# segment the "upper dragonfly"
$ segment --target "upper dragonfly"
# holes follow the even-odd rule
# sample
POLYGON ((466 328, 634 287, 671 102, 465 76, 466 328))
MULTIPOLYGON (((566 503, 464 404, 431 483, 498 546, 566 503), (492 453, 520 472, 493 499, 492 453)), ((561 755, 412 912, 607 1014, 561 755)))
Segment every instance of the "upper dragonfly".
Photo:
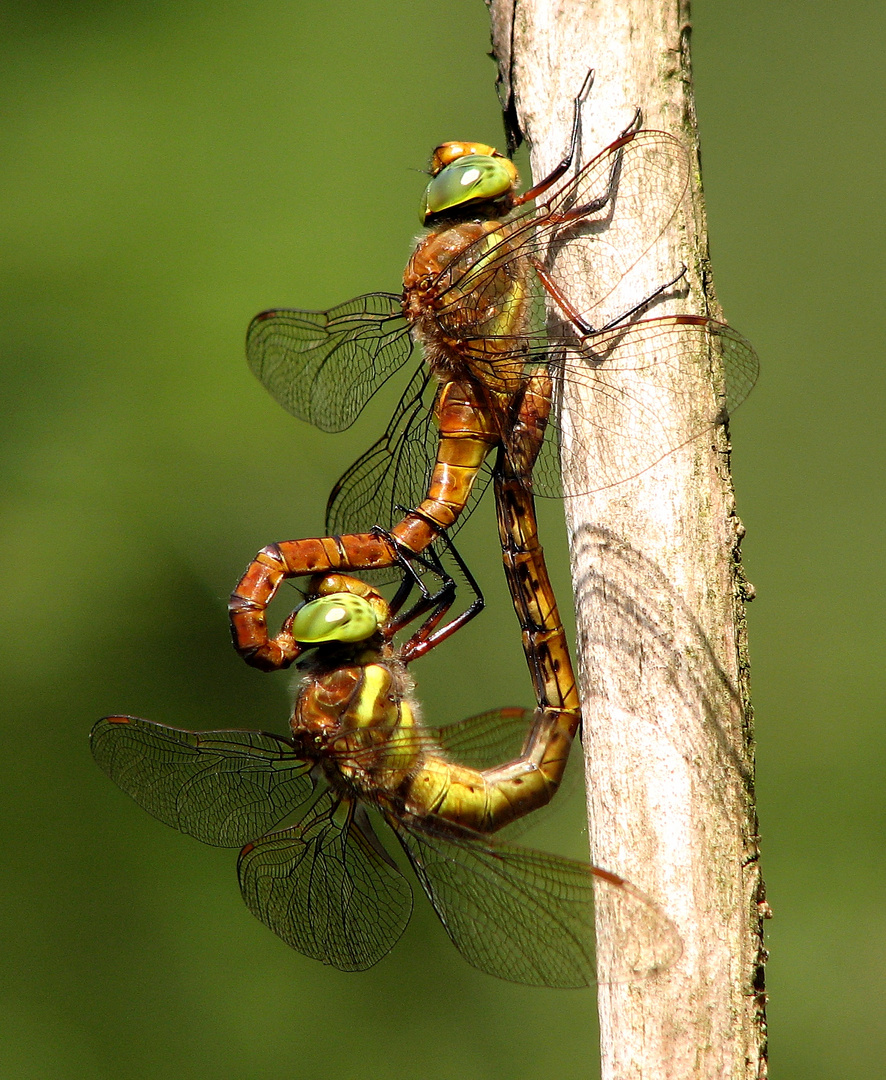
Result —
POLYGON ((577 98, 569 152, 551 174, 521 195, 515 166, 492 147, 474 143, 444 143, 434 151, 421 216, 426 229, 406 268, 402 292, 366 294, 328 311, 272 310, 255 317, 246 336, 249 365, 275 399, 293 414, 331 432, 349 427, 379 387, 420 348, 424 358, 412 376, 384 435, 337 481, 328 503, 326 541, 295 541, 267 548, 250 567, 231 599, 235 642, 249 662, 278 667, 287 659, 256 644, 264 631, 264 609, 284 578, 329 569, 363 569, 394 566, 398 551, 421 552, 452 526, 484 485, 475 483, 492 448, 499 448, 496 470, 506 461, 516 474, 523 448, 513 443, 526 393, 546 392, 547 434, 530 478, 536 492, 557 493, 561 455, 592 463, 594 488, 607 487, 640 473, 687 441, 686 427, 660 406, 663 395, 677 396, 701 434, 745 398, 756 378, 759 363, 751 346, 726 324, 693 314, 638 318, 661 295, 677 289, 686 270, 673 266, 660 289, 599 326, 594 321, 642 258, 654 248, 688 196, 691 157, 680 141, 663 132, 629 129, 570 178, 563 181, 577 152, 580 109, 590 87, 590 75, 577 98), (565 244, 590 249, 594 302, 581 312, 569 301, 575 285, 559 256, 565 244), (569 443, 559 447, 561 405, 568 387, 570 402, 583 413, 572 418, 569 443), (388 537, 358 531, 372 522, 391 528, 388 537), (710 357, 722 358, 726 381, 719 385, 710 357), (596 435, 604 427, 606 455, 595 453, 596 435), (624 424, 613 422, 610 404, 619 401, 624 424), (546 303, 557 318, 545 318, 546 303))

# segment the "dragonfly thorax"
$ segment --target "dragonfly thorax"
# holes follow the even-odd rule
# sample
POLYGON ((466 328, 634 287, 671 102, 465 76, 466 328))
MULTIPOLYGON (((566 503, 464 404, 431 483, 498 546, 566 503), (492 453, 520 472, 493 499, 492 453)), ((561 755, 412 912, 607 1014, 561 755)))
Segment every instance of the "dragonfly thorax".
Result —
POLYGON ((525 332, 528 318, 527 289, 528 266, 519 257, 513 258, 506 228, 497 220, 471 220, 432 231, 420 240, 405 270, 403 310, 432 370, 438 375, 471 373, 472 364, 480 357, 486 363, 501 351, 496 342, 504 342, 510 354, 514 336, 525 332))
POLYGON ((392 657, 384 658, 379 647, 352 656, 349 664, 343 664, 341 650, 320 650, 303 677, 294 705, 290 726, 295 739, 323 747, 346 731, 374 729, 390 731, 401 722, 402 702, 411 696, 414 684, 404 666, 392 657))

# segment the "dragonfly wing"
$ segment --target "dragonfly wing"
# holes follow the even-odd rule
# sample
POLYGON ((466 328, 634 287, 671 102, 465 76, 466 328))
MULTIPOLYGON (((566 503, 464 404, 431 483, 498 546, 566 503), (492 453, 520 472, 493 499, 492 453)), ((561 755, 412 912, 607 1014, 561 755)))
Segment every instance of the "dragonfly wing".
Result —
POLYGON ((345 971, 363 970, 374 965, 390 951, 404 931, 412 912, 412 890, 374 834, 365 812, 353 804, 343 804, 330 792, 325 792, 298 825, 267 835, 243 848, 237 868, 244 899, 251 912, 298 952, 345 971))
MULTIPOLYGON (((688 196, 691 163, 689 153, 681 141, 661 131, 642 130, 617 140, 595 157, 545 203, 537 206, 539 222, 534 235, 535 252, 568 299, 577 294, 579 286, 556 257, 566 243, 571 250, 588 248, 587 271, 582 270, 581 292, 594 298, 579 311, 589 323, 600 325, 620 312, 612 306, 616 302, 623 310, 643 297, 625 295, 618 287, 627 280, 639 261, 655 246, 688 196), (598 210, 561 224, 562 215, 604 199, 610 190, 612 197, 598 210)), ((663 270, 664 280, 668 280, 669 270, 663 270)))
POLYGON ((364 531, 373 524, 388 528, 402 517, 397 505, 411 508, 424 498, 435 458, 439 435, 432 417, 433 388, 429 371, 422 365, 417 368, 402 395, 384 433, 335 483, 327 504, 326 526, 329 536, 364 531))
POLYGON ((589 337, 582 349, 563 346, 552 352, 553 402, 545 440, 533 471, 533 489, 541 495, 559 495, 559 465, 583 480, 576 489, 584 493, 606 488, 643 473, 680 446, 720 424, 747 398, 758 376, 759 362, 753 347, 729 325, 702 317, 678 315, 637 321, 589 337))
POLYGON ((341 431, 352 424, 372 395, 410 358, 413 347, 398 294, 375 293, 358 297, 327 311, 270 310, 255 316, 247 332, 247 358, 251 370, 279 404, 293 415, 325 431, 341 431))
POLYGON ((518 756, 521 752, 532 725, 536 710, 517 707, 492 710, 445 726, 424 729, 428 741, 442 749, 447 757, 459 764, 480 770, 497 766, 518 756))
POLYGON ((680 954, 680 939, 670 921, 644 895, 616 877, 587 864, 507 844, 403 826, 394 827, 420 881, 453 943, 470 964, 489 974, 518 983, 556 987, 584 987, 595 981, 594 916, 595 882, 619 905, 619 915, 626 915, 624 941, 618 948, 619 978, 640 979, 673 963, 680 954))
POLYGON ((131 717, 114 716, 100 720, 91 731, 91 749, 98 764, 119 787, 159 820, 210 845, 236 847, 267 830, 309 797, 313 789, 310 763, 296 757, 291 745, 282 737, 255 731, 185 731, 131 717))

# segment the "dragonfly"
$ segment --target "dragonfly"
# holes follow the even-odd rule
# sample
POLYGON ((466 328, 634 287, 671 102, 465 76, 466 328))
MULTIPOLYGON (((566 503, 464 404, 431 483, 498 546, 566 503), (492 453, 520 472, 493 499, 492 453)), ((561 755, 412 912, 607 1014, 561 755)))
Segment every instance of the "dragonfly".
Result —
MULTIPOLYGON (((558 494, 560 461, 593 462, 595 488, 609 487, 641 473, 687 441, 660 405, 663 396, 684 406, 699 435, 719 423, 747 396, 757 377, 758 362, 752 346, 726 323, 686 314, 641 318, 656 301, 678 289, 686 268, 676 268, 663 287, 596 327, 593 320, 629 282, 632 269, 654 248, 687 198, 692 160, 682 143, 665 132, 639 129, 639 118, 603 151, 567 178, 578 151, 581 107, 590 90, 592 72, 575 100, 572 135, 566 156, 549 175, 521 195, 514 163, 486 144, 449 142, 435 149, 421 211, 425 232, 407 265, 400 293, 369 293, 326 311, 272 309, 256 316, 246 334, 249 365, 266 388, 287 411, 327 432, 350 427, 373 394, 420 349, 421 356, 383 436, 340 477, 327 503, 327 537, 272 543, 256 556, 232 594, 229 607, 234 645, 248 663, 268 671, 291 664, 295 646, 285 631, 269 634, 266 610, 284 580, 325 570, 356 571, 393 567, 402 553, 420 553, 462 522, 492 475, 542 494, 558 494), (585 249, 592 258, 593 305, 579 312, 569 298, 576 288, 559 256, 566 246, 585 249), (528 472, 521 432, 540 419, 547 428, 528 472), (571 438, 562 440, 564 397, 580 403, 570 424, 571 438), (364 532, 368 521, 383 524, 388 532, 364 532), (722 384, 711 375, 717 360, 722 361, 722 384), (618 403, 624 421, 613 420, 610 405, 618 403), (494 451, 492 470, 483 466, 494 451), (597 438, 608 448, 596 453, 597 438)), ((532 569, 546 590, 540 548, 532 569)))
POLYGON ((188 731, 127 716, 106 717, 93 728, 91 743, 96 762, 129 796, 161 821, 210 845, 240 848, 237 874, 247 908, 295 950, 344 971, 367 970, 392 950, 409 921, 413 901, 411 887, 372 824, 379 819, 392 831, 453 944, 470 964, 487 973, 517 983, 554 987, 586 987, 595 977, 593 918, 595 898, 618 906, 621 927, 616 978, 642 979, 675 963, 683 946, 674 925, 651 899, 618 874, 584 863, 518 846, 491 834, 531 811, 535 800, 526 793, 544 788, 547 769, 559 773, 561 750, 548 717, 522 708, 498 709, 443 728, 424 727, 406 665, 448 637, 468 614, 441 625, 445 597, 405 645, 395 648, 391 636, 414 615, 397 616, 398 596, 389 605, 374 587, 357 578, 335 573, 313 579, 309 601, 292 615, 291 631, 301 645, 301 679, 287 736, 248 730, 188 731), (505 754, 516 733, 523 749, 504 764, 491 764, 505 754))

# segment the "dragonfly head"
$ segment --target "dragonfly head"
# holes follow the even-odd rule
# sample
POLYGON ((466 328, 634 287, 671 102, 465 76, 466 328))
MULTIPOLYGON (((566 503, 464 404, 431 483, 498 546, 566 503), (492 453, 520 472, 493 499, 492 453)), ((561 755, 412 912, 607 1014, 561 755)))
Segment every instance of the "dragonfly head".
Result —
MULTIPOLYGON (((493 147, 487 144, 451 141, 443 143, 436 147, 432 153, 428 171, 432 177, 436 177, 444 168, 460 158, 473 155, 478 155, 495 158, 509 163, 513 167, 513 163, 493 147)), ((513 168, 515 186, 517 182, 516 169, 513 168)))
POLYGON ((378 613, 373 605, 366 598, 347 592, 337 592, 321 596, 303 605, 294 615, 291 627, 292 636, 301 644, 316 645, 333 641, 349 643, 367 640, 379 629, 378 613))
POLYGON ((425 191, 419 216, 424 225, 431 216, 483 203, 495 203, 512 195, 519 183, 519 177, 514 163, 492 147, 484 144, 452 142, 439 145, 432 154, 430 169, 432 178, 425 191))

